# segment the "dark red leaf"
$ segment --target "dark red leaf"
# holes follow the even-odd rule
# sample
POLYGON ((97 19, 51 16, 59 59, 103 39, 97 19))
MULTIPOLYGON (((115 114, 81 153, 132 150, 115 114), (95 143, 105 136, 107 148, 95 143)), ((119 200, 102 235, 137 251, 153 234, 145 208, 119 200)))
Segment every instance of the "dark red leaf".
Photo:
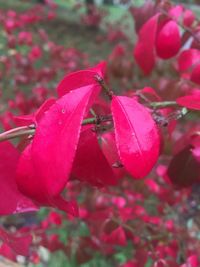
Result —
POLYGON ((178 186, 183 187, 187 187, 192 185, 192 184, 200 181, 200 166, 199 161, 194 158, 192 151, 193 146, 189 145, 175 155, 171 161, 168 168, 167 173, 172 183, 178 186))
POLYGON ((108 185, 112 185, 116 184, 117 180, 115 176, 112 168, 109 164, 100 147, 98 141, 96 134, 91 129, 91 127, 87 128, 82 131, 79 142, 76 155, 73 166, 72 173, 76 178, 84 182, 87 182, 93 185, 100 186, 108 185))
POLYGON ((191 79, 191 81, 200 85, 200 64, 199 64, 195 66, 192 71, 190 79, 191 79))
POLYGON ((133 177, 137 178, 141 178, 147 175, 151 170, 155 164, 158 158, 160 149, 160 138, 157 127, 148 109, 143 106, 133 99, 127 97, 119 96, 114 96, 112 102, 112 109, 115 131, 116 142, 121 161, 127 170, 133 177))

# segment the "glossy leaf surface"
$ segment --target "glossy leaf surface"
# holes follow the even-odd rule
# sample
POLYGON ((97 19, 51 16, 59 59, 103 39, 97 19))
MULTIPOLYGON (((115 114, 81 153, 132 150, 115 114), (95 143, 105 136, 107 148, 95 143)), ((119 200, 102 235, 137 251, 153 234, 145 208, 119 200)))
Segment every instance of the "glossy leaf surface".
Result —
POLYGON ((186 108, 196 110, 200 110, 200 94, 195 94, 193 95, 188 95, 181 97, 180 97, 175 101, 180 105, 186 107, 186 108))
POLYGON ((160 139, 157 127, 148 109, 143 106, 133 99, 127 97, 119 96, 115 96, 112 101, 112 111, 114 123, 116 141, 120 158, 123 164, 129 173, 135 178, 141 178, 145 176, 150 172, 157 160, 159 155, 160 145, 160 139))

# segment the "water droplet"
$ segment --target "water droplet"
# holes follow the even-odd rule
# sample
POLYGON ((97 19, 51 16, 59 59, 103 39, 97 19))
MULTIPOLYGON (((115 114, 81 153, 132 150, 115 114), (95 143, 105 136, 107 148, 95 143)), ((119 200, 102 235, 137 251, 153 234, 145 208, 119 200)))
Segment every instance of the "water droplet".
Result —
POLYGON ((62 109, 62 110, 63 115, 66 111, 65 109, 62 109))

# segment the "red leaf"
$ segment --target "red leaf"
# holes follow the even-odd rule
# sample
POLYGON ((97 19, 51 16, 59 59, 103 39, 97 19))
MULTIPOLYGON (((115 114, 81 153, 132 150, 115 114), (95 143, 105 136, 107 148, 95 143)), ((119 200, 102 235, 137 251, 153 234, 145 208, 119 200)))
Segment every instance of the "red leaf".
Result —
POLYGON ((15 253, 19 255, 28 256, 29 252, 29 248, 32 241, 32 236, 30 235, 17 236, 17 234, 11 234, 7 232, 1 227, 0 230, 0 238, 3 242, 4 243, 8 245, 15 253))
POLYGON ((51 107, 40 120, 37 127, 35 136, 32 145, 25 150, 20 159, 17 175, 17 184, 22 192, 40 203, 49 205, 49 203, 53 201, 53 206, 55 198, 60 204, 60 200, 56 199, 64 188, 70 174, 79 138, 82 120, 90 101, 95 97, 98 92, 97 88, 94 86, 87 86, 75 90, 67 94, 58 100, 51 107))
POLYGON ((168 59, 175 56, 178 53, 181 46, 181 39, 180 35, 179 28, 176 22, 171 20, 165 24, 164 25, 159 32, 157 36, 156 43, 156 51, 158 56, 163 59, 168 59))
POLYGON ((31 151, 32 145, 30 144, 24 151, 21 156, 19 162, 17 172, 17 183, 20 190, 22 192, 31 198, 40 206, 48 206, 52 207, 57 208, 73 215, 73 216, 77 216, 78 214, 78 210, 77 205, 74 201, 69 202, 65 201, 60 195, 56 196, 52 196, 48 195, 44 188, 41 187, 43 183, 40 183, 40 179, 42 179, 39 175, 33 164, 32 155, 31 151), (38 192, 36 189, 37 185, 38 187, 38 192))
POLYGON ((119 154, 122 162, 128 172, 136 178, 141 178, 145 176, 150 172, 157 160, 159 155, 160 145, 160 139, 157 127, 148 109, 143 106, 133 99, 127 97, 119 96, 113 98, 112 103, 112 110, 115 129, 115 136, 119 154))
POLYGON ((168 168, 167 173, 172 183, 181 187, 187 187, 192 185, 192 184, 200 181, 200 166, 199 161, 194 158, 192 151, 192 147, 193 146, 189 145, 186 147, 174 156, 171 161, 168 168))
POLYGON ((0 196, 0 215, 7 215, 15 213, 33 211, 37 210, 37 207, 33 204, 31 200, 22 195, 17 188, 16 182, 15 179, 15 173, 19 157, 19 153, 18 152, 12 144, 8 142, 4 142, 0 143, 0 174, 1 192, 2 192, 0 196))
POLYGON ((120 226, 114 230, 109 234, 104 234, 102 237, 103 241, 107 243, 108 244, 114 245, 125 246, 127 244, 126 239, 126 237, 124 229, 120 226))
POLYGON ((184 14, 183 15, 183 22, 184 26, 188 27, 192 27, 191 26, 193 23, 195 19, 195 15, 192 10, 185 10, 184 14))
POLYGON ((112 169, 102 151, 98 143, 97 135, 93 132, 92 132, 91 128, 87 128, 82 131, 79 142, 76 155, 73 166, 72 173, 76 178, 84 182, 87 182, 93 185, 99 186, 106 185, 112 185, 116 184, 117 180, 112 169))
POLYGON ((95 77, 97 74, 101 76, 102 77, 104 77, 105 67, 105 62, 102 62, 100 63, 94 67, 86 70, 81 70, 70 74, 65 77, 64 78, 59 84, 57 88, 57 92, 60 97, 64 95, 72 90, 82 87, 90 85, 99 85, 95 77))
POLYGON ((176 99, 176 102, 181 106, 183 106, 189 109, 200 110, 200 92, 199 94, 189 95, 183 96, 176 99))
POLYGON ((198 267, 200 262, 199 261, 198 256, 194 254, 195 255, 192 255, 189 257, 187 259, 186 263, 185 263, 179 267, 198 267))
POLYGON ((155 64, 155 57, 154 48, 158 23, 158 19, 160 14, 157 14, 154 16, 145 23, 140 30, 139 34, 139 38, 134 50, 134 56, 136 61, 142 70, 146 75, 150 74, 155 64))
POLYGON ((178 60, 179 71, 181 71, 182 72, 187 70, 197 63, 200 62, 200 51, 196 49, 188 49, 190 50, 186 50, 182 51, 182 52, 179 57, 178 60))
POLYGON ((14 118, 14 122, 19 126, 29 125, 37 122, 43 115, 55 102, 56 101, 55 98, 49 98, 41 105, 35 113, 29 115, 15 116, 14 118))
POLYGON ((200 85, 200 64, 199 64, 195 66, 192 71, 190 79, 191 79, 191 81, 200 85))

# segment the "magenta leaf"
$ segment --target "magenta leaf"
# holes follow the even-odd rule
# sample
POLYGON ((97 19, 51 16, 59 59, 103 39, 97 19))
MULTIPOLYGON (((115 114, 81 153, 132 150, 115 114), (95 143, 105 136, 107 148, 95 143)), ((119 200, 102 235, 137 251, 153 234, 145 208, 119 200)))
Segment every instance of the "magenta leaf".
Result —
POLYGON ((139 34, 139 38, 134 50, 134 55, 135 59, 139 66, 146 75, 150 74, 155 64, 155 54, 154 49, 156 37, 158 22, 159 14, 156 14, 145 23, 140 30, 139 34))
POLYGON ((179 71, 184 72, 182 71, 186 71, 190 68, 198 63, 200 63, 200 51, 196 49, 189 49, 181 52, 180 56, 178 58, 178 63, 179 71))
POLYGON ((97 186, 112 185, 116 184, 117 180, 115 176, 112 168, 108 162, 101 149, 98 143, 97 134, 92 131, 91 127, 87 128, 82 131, 80 137, 76 155, 73 166, 72 173, 74 177, 84 182, 87 182, 93 185, 97 186))
POLYGON ((11 143, 7 142, 4 142, 0 143, 0 181, 1 185, 0 204, 0 215, 8 215, 10 214, 24 212, 33 211, 37 210, 37 208, 32 202, 32 201, 21 194, 17 187, 15 179, 15 173, 18 162, 19 157, 19 153, 17 150, 11 143))
POLYGON ((95 77, 98 75, 103 78, 104 77, 105 67, 105 62, 102 62, 100 63, 94 67, 86 70, 81 70, 70 74, 65 77, 64 78, 59 84, 57 88, 58 95, 61 97, 70 91, 84 86, 93 85, 99 85, 95 77))
POLYGON ((180 106, 183 106, 189 109, 198 110, 200 110, 200 93, 198 94, 188 95, 177 98, 176 101, 180 106))
POLYGON ((99 92, 95 86, 87 86, 72 91, 56 101, 42 117, 38 123, 33 143, 25 150, 20 159, 17 174, 17 183, 20 190, 25 194, 41 204, 48 205, 52 202, 53 206, 55 201, 64 188, 66 184, 70 174, 78 143, 81 128, 81 124, 85 113, 89 107, 90 102, 99 92))
POLYGON ((174 56, 178 53, 181 46, 181 39, 180 35, 179 28, 176 22, 171 20, 165 24, 164 25, 159 32, 157 36, 156 43, 156 48, 157 54, 160 58, 164 59, 168 59, 174 56))
POLYGON ((160 138, 157 127, 149 111, 149 110, 132 98, 120 96, 115 96, 112 101, 112 111, 114 123, 115 131, 116 142, 121 161, 129 173, 135 178, 142 178, 148 174, 151 170, 155 164, 157 160, 159 155, 160 145, 160 138))
POLYGON ((39 181, 41 178, 33 165, 31 149, 32 148, 32 144, 30 144, 30 145, 26 147, 20 158, 17 171, 17 183, 19 188, 21 192, 33 199, 38 206, 48 206, 52 207, 57 208, 73 215, 73 216, 77 216, 78 214, 78 209, 77 204, 73 201, 68 202, 63 198, 59 195, 55 196, 51 196, 46 193, 45 189, 41 188, 39 181), (38 191, 35 189, 38 185, 38 191))

